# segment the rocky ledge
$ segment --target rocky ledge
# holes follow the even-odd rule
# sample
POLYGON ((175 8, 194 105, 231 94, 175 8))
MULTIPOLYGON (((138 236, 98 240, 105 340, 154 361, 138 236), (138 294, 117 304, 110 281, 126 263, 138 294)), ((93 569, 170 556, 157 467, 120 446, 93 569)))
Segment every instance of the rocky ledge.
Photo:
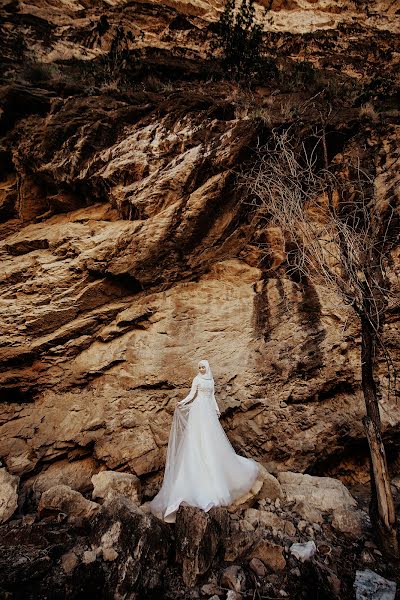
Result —
MULTIPOLYGON (((373 542, 368 515, 340 481, 331 478, 281 472, 276 479, 260 465, 260 475, 250 493, 231 506, 214 508, 207 513, 186 505, 180 506, 175 525, 165 524, 149 513, 148 502, 143 502, 140 480, 132 475, 107 470, 92 477, 92 500, 66 485, 55 485, 41 495, 37 510, 0 526, 1 541, 0 564, 2 572, 0 591, 4 598, 46 599, 54 596, 70 599, 89 597, 109 598, 172 599, 196 598, 238 600, 249 598, 377 598, 372 594, 377 586, 387 591, 385 598, 395 600, 396 584, 392 581, 393 567, 383 557, 373 542)), ((9 496, 15 502, 15 489, 9 491, 9 496)))

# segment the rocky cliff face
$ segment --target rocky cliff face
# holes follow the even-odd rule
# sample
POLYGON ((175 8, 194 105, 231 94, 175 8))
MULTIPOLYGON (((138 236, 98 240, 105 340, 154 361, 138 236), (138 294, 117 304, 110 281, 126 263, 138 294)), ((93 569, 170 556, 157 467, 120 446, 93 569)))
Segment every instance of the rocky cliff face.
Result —
MULTIPOLYGON (((350 480, 367 481, 366 446, 361 421, 364 412, 359 379, 359 329, 353 315, 329 290, 292 281, 281 268, 282 243, 278 232, 262 229, 235 185, 238 168, 252 160, 251 148, 275 126, 301 121, 306 131, 329 106, 329 156, 352 151, 355 142, 367 153, 373 170, 376 199, 398 203, 399 92, 396 3, 329 2, 274 2, 264 22, 266 42, 278 70, 249 92, 222 80, 208 54, 220 3, 196 2, 142 3, 36 1, 4 5, 0 25, 5 42, 1 50, 4 73, 2 81, 0 214, 1 218, 1 329, 0 456, 9 472, 22 477, 27 495, 46 488, 45 478, 85 491, 93 473, 106 468, 131 472, 141 477, 150 496, 163 465, 171 418, 177 399, 185 395, 199 358, 207 357, 213 367, 223 425, 238 452, 257 458, 274 471, 281 468, 318 473, 336 472, 350 480), (117 38, 121 41, 116 55, 109 51, 117 38), (266 266, 265 249, 277 259, 266 266)), ((393 470, 400 426, 400 410, 394 398, 382 394, 382 419, 393 470)), ((392 307, 384 332, 396 366, 400 358, 398 308, 392 307)), ((399 273, 399 246, 392 253, 393 286, 399 273)), ((385 366, 382 361, 381 385, 386 390, 385 366)))

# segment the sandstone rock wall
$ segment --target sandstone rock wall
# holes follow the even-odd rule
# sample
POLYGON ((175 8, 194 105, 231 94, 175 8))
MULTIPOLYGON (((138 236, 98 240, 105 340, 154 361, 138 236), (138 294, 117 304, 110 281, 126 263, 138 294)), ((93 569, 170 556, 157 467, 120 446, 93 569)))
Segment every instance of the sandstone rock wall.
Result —
MULTIPOLYGON (((28 490, 47 489, 46 479, 85 491, 93 474, 104 469, 127 470, 145 479, 163 467, 171 417, 177 400, 187 393, 198 359, 207 357, 213 368, 224 427, 238 452, 258 458, 271 469, 322 470, 342 461, 342 474, 366 474, 366 447, 361 422, 363 410, 359 376, 359 330, 352 314, 329 290, 296 283, 281 270, 282 242, 277 231, 261 229, 235 186, 236 170, 251 158, 251 147, 268 132, 268 127, 285 121, 279 108, 287 97, 260 89, 255 97, 245 96, 232 84, 202 80, 151 91, 139 87, 133 93, 79 88, 52 80, 35 85, 9 81, 2 87, 2 179, 0 183, 1 330, 0 455, 11 473, 20 475, 28 490), (266 268, 264 248, 275 260, 266 268)), ((203 77, 205 49, 210 37, 209 20, 218 4, 131 5, 122 11, 124 3, 113 3, 103 12, 86 4, 24 3, 0 24, 6 38, 2 59, 12 74, 17 27, 25 26, 38 60, 60 66, 62 61, 90 61, 105 52, 117 20, 146 35, 139 43, 144 66, 175 73, 179 65, 187 78, 203 77), (103 13, 111 24, 110 36, 98 41, 96 32, 103 13)), ((396 37, 391 11, 359 15, 351 38, 348 22, 338 24, 347 5, 335 1, 326 6, 334 33, 315 32, 306 48, 312 60, 336 70, 345 52, 349 57, 349 74, 369 78, 378 64, 388 77, 396 73, 396 52, 383 64, 381 52, 393 50, 396 37)), ((337 111, 331 125, 331 155, 352 150, 345 144, 357 131, 375 166, 377 201, 398 203, 398 114, 387 106, 379 117, 364 118, 358 106, 337 111)), ((321 11, 312 3, 275 3, 270 35, 279 55, 304 59, 306 47, 299 32, 279 32, 279 19, 291 17, 304 25, 303 12, 319 22, 321 11)), ((386 439, 396 449, 400 419, 399 405, 382 393, 381 410, 386 439)), ((399 360, 398 309, 392 306, 385 332, 396 365, 399 360)), ((399 273, 399 248, 394 248, 391 278, 396 287, 399 273)), ((386 390, 385 366, 382 362, 381 385, 386 390)), ((311 105, 304 120, 314 118, 311 105)))

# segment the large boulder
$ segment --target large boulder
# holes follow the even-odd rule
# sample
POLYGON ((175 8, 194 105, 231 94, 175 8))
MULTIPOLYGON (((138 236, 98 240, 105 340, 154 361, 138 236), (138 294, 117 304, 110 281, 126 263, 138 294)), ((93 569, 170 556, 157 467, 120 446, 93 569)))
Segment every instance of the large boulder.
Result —
POLYGON ((51 488, 42 494, 38 507, 41 514, 52 513, 65 513, 71 522, 83 519, 89 519, 95 515, 100 508, 100 505, 84 498, 84 496, 78 492, 65 485, 59 485, 51 488))
POLYGON ((24 488, 31 493, 34 500, 39 501, 40 497, 44 492, 52 487, 59 485, 66 485, 73 489, 82 493, 90 491, 92 487, 91 477, 101 469, 97 461, 91 457, 80 460, 69 461, 67 460, 61 460, 51 464, 48 468, 42 471, 38 474, 28 479, 25 483, 24 488))
POLYGON ((355 509, 357 505, 355 500, 345 486, 338 480, 328 477, 319 477, 290 472, 280 472, 278 477, 287 501, 304 502, 320 511, 325 511, 330 512, 336 509, 355 509))
POLYGON ((182 564, 182 576, 186 585, 190 587, 194 585, 198 576, 205 574, 211 566, 214 559, 219 549, 223 549, 228 529, 228 514, 225 508, 213 508, 208 513, 197 508, 185 505, 181 505, 177 513, 176 524, 176 539, 177 561, 182 564))
POLYGON ((17 508, 18 498, 17 488, 18 490, 19 477, 12 475, 4 468, 0 468, 0 523, 6 522, 7 520, 11 518, 17 508))
POLYGON ((92 495, 93 499, 99 498, 104 500, 107 497, 111 497, 117 495, 121 495, 127 497, 135 504, 139 505, 141 502, 141 484, 139 478, 131 473, 127 473, 111 471, 103 471, 92 476, 92 482, 94 487, 92 495))
POLYGON ((107 498, 100 510, 91 523, 90 545, 93 556, 87 556, 85 564, 80 567, 84 571, 90 571, 92 578, 101 580, 105 578, 105 586, 110 596, 114 598, 140 597, 145 590, 146 595, 155 590, 161 591, 164 571, 167 565, 172 545, 172 536, 171 527, 151 515, 145 515, 127 498, 119 495, 107 498))
POLYGON ((354 585, 356 600, 395 600, 396 594, 396 583, 386 579, 375 572, 368 569, 361 571, 357 571, 354 585))

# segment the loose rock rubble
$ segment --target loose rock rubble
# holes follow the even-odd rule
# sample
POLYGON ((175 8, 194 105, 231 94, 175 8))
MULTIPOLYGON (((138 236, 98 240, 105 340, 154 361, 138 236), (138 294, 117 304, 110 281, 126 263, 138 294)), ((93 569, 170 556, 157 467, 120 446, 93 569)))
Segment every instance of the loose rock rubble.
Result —
MULTIPOLYGON (((139 504, 140 490, 138 479, 128 474, 105 471, 101 478, 94 477, 95 486, 92 493, 102 504, 96 503, 65 485, 56 486, 42 493, 37 512, 12 520, 0 527, 0 567, 5 575, 0 584, 0 593, 11 594, 18 589, 27 600, 46 598, 46 589, 57 590, 67 598, 74 598, 76 582, 83 594, 116 594, 121 597, 129 591, 146 599, 186 600, 192 598, 227 600, 246 600, 258 595, 276 598, 309 599, 317 591, 321 598, 338 599, 352 598, 393 600, 394 583, 387 577, 388 565, 375 545, 367 518, 358 518, 360 510, 346 488, 338 482, 334 485, 346 502, 340 508, 337 499, 329 505, 327 496, 334 487, 331 479, 307 477, 307 486, 318 487, 323 511, 309 504, 313 511, 305 510, 299 499, 300 492, 294 489, 293 474, 289 499, 284 490, 274 499, 258 496, 262 486, 256 485, 251 499, 248 495, 234 507, 216 507, 207 512, 184 504, 178 510, 176 524, 165 524, 148 512, 148 503, 139 504), (340 531, 337 523, 339 513, 344 523, 351 523, 356 514, 357 535, 351 526, 347 532, 340 531), (304 516, 318 515, 318 523, 304 516)), ((304 479, 296 477, 300 491, 304 479)), ((277 479, 284 480, 288 476, 281 472, 277 479)))

